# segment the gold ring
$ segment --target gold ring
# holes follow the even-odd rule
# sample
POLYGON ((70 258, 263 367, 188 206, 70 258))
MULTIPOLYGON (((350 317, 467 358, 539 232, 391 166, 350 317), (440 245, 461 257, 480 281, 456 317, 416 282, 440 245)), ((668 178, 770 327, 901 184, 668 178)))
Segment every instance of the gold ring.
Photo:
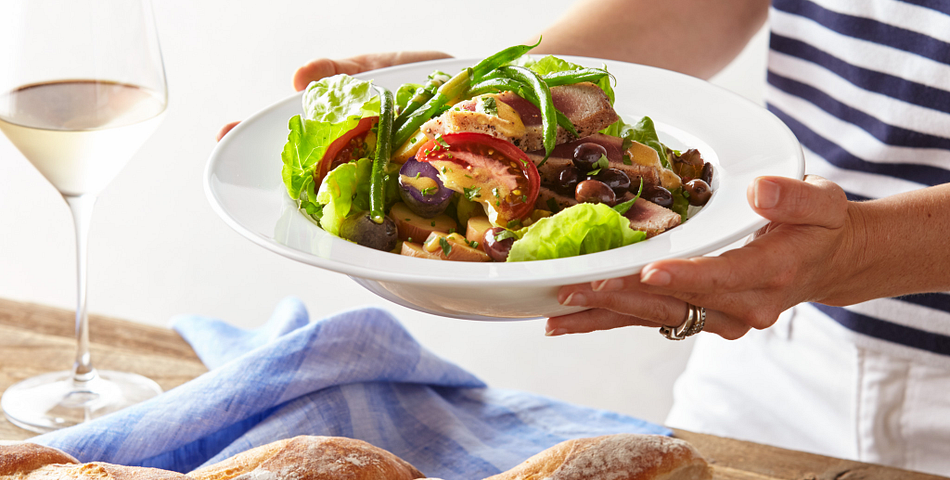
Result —
POLYGON ((688 337, 696 334, 703 330, 705 325, 706 311, 704 307, 694 305, 687 303, 687 314, 686 318, 680 325, 675 327, 667 326, 660 327, 659 332, 668 339, 673 340, 682 340, 688 337))

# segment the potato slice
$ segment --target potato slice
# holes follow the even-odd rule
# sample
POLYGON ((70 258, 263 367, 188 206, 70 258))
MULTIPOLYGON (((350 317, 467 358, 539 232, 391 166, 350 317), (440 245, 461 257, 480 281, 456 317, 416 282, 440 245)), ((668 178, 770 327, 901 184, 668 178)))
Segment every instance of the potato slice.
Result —
POLYGON ((411 239, 415 242, 419 242, 427 239, 432 232, 443 232, 447 234, 457 230, 458 226, 456 221, 447 215, 442 214, 430 219, 424 218, 414 213, 408 206, 403 203, 397 203, 392 208, 389 215, 396 222, 398 233, 398 239, 405 241, 411 239))
POLYGON ((473 248, 469 245, 464 237, 457 233, 447 234, 440 232, 433 232, 422 245, 423 250, 431 254, 436 255, 445 260, 475 262, 486 262, 491 261, 490 257, 481 250, 473 248), (447 249, 443 246, 447 243, 447 249))
POLYGON ((467 223, 466 234, 466 239, 470 242, 477 242, 479 246, 478 248, 484 251, 484 244, 485 232, 494 226, 490 221, 487 216, 477 216, 469 218, 467 223))

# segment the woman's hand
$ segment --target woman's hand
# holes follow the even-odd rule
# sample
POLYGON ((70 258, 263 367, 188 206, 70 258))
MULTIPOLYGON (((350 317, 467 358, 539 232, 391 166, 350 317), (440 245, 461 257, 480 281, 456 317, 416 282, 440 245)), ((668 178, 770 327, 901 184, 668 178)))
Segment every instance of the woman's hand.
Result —
MULTIPOLYGON (((293 77, 293 85, 296 91, 304 90, 311 82, 327 77, 343 73, 350 75, 354 75, 381 68, 410 63, 447 58, 452 58, 447 54, 435 51, 417 51, 413 52, 396 52, 365 54, 345 59, 337 60, 322 58, 311 61, 297 70, 293 77)), ((217 136, 218 141, 240 122, 233 122, 224 126, 219 132, 217 136)))
POLYGON ((682 324, 687 314, 686 302, 707 308, 705 329, 728 339, 740 338, 751 328, 763 329, 772 325, 782 311, 804 301, 818 301, 830 304, 844 304, 851 299, 836 288, 857 266, 856 258, 863 254, 864 224, 856 204, 849 202, 840 187, 822 178, 809 176, 804 182, 780 177, 764 177, 755 180, 747 190, 748 201, 756 212, 771 222, 757 233, 749 244, 716 257, 663 260, 646 265, 638 275, 562 287, 558 298, 561 304, 592 307, 586 311, 548 319, 546 330, 548 335, 589 332, 631 325, 658 326, 682 324))

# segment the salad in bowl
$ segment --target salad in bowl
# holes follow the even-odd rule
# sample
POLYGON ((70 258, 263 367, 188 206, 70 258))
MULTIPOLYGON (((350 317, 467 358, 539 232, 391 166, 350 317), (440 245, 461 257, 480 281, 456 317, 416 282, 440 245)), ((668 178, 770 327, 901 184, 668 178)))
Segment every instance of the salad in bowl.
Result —
POLYGON ((290 119, 288 138, 281 155, 283 184, 301 212, 329 234, 370 248, 425 259, 477 262, 511 262, 558 259, 610 250, 640 242, 681 225, 712 198, 713 167, 697 149, 675 150, 661 142, 650 116, 628 124, 615 110, 614 79, 606 68, 585 67, 552 55, 536 60, 527 55, 533 46, 521 45, 505 49, 452 75, 437 70, 417 83, 405 83, 392 91, 369 81, 340 74, 311 83, 302 94, 302 111, 290 119))

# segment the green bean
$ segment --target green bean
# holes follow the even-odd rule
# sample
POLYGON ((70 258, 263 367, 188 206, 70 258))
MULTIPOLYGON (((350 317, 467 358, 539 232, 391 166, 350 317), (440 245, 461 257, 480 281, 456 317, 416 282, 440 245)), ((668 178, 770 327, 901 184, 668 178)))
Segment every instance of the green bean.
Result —
POLYGON ((549 87, 574 84, 582 82, 596 82, 609 74, 606 70, 597 68, 585 68, 577 70, 556 72, 540 76, 549 87))
POLYGON ((523 84, 511 79, 505 78, 489 78, 471 86, 466 95, 467 97, 471 97, 488 93, 496 93, 506 91, 512 91, 516 93, 523 89, 523 84))
POLYGON ((522 56, 540 44, 541 40, 540 37, 538 41, 535 45, 518 45, 507 48, 482 60, 472 68, 474 81, 479 81, 487 74, 504 65, 522 56))
POLYGON ((427 83, 418 89, 413 97, 402 112, 398 115, 394 121, 394 127, 397 131, 415 111, 436 94, 438 88, 451 78, 446 74, 440 71, 434 71, 429 77, 427 83))
POLYGON ((467 91, 471 83, 471 68, 466 68, 457 74, 448 81, 442 84, 434 95, 415 111, 407 117, 404 123, 398 127, 393 135, 392 142, 399 148, 408 140, 423 123, 431 118, 449 102, 457 98, 467 91))
POLYGON ((370 217, 376 224, 382 224, 385 217, 385 204, 384 175, 390 158, 392 146, 391 135, 394 113, 394 102, 392 93, 384 87, 375 86, 381 100, 379 120, 377 126, 377 139, 375 155, 371 172, 370 195, 370 217))
POLYGON ((538 74, 524 67, 510 66, 498 67, 499 74, 523 83, 528 87, 525 91, 530 91, 536 97, 542 120, 543 141, 545 156, 541 163, 545 162, 555 147, 557 128, 557 111, 554 107, 550 90, 538 74))
MULTIPOLYGON (((540 103, 537 97, 525 84, 513 79, 497 77, 499 78, 490 78, 472 86, 468 92, 470 96, 480 95, 486 93, 494 93, 506 91, 512 91, 540 109, 540 103)), ((576 138, 579 134, 571 121, 561 112, 555 109, 557 124, 576 138)))

